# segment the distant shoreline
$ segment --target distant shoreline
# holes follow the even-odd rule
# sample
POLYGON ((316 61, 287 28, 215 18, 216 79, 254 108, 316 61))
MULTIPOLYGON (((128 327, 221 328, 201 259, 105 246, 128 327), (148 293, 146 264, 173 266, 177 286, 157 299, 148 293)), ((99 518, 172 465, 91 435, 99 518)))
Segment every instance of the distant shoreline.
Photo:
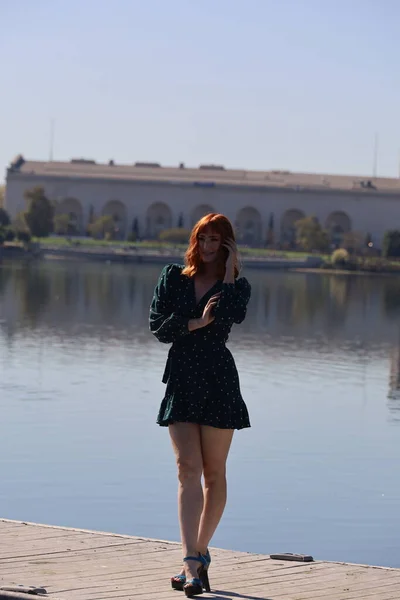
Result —
MULTIPOLYGON (((11 244, 0 247, 0 259, 35 260, 62 260, 85 261, 126 264, 155 264, 159 265, 171 263, 184 263, 184 253, 167 248, 114 246, 110 247, 101 245, 97 246, 93 245, 46 245, 41 243, 33 242, 28 249, 20 245, 11 244)), ((400 267, 398 270, 344 269, 324 268, 325 260, 321 255, 305 255, 299 253, 298 257, 293 253, 286 258, 282 251, 282 256, 241 256, 241 263, 245 268, 270 271, 271 270, 284 270, 292 272, 337 275, 400 275, 400 267)))
MULTIPOLYGON (((76 248, 50 248, 42 247, 40 253, 41 257, 45 259, 61 259, 89 260, 94 261, 137 264, 163 264, 176 262, 181 263, 185 262, 183 254, 150 250, 146 252, 142 250, 128 251, 120 250, 116 251, 100 249, 76 248)), ((242 257, 241 262, 246 268, 263 269, 295 269, 300 268, 307 269, 311 268, 318 270, 323 261, 320 257, 302 257, 298 259, 273 257, 269 258, 265 257, 250 257, 242 257)))

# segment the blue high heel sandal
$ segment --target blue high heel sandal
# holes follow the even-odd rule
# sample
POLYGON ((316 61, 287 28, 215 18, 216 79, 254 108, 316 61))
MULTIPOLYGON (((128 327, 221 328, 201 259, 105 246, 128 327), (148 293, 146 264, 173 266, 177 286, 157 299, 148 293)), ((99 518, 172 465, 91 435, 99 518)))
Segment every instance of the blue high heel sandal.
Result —
MULTIPOLYGON (((186 583, 186 576, 181 574, 177 574, 171 578, 171 588, 180 591, 184 591, 184 586, 186 583)), ((211 563, 211 558, 208 548, 205 555, 201 555, 207 563, 206 571, 211 563)), ((206 591, 210 591, 209 586, 208 577, 208 573, 206 572, 206 577, 203 576, 204 579, 207 579, 207 587, 206 591)), ((198 560, 197 556, 194 560, 198 560)), ((190 559, 190 556, 185 558, 190 559)))
POLYGON ((186 576, 181 574, 174 575, 176 576, 171 577, 171 588, 179 591, 183 591, 183 587, 186 582, 186 576))
POLYGON ((198 577, 187 580, 183 586, 183 590, 185 594, 189 598, 203 593, 203 589, 207 592, 211 592, 208 575, 208 570, 211 560, 209 552, 207 551, 206 555, 198 554, 198 556, 188 556, 183 559, 185 563, 185 561, 193 560, 201 563, 198 569, 198 577))

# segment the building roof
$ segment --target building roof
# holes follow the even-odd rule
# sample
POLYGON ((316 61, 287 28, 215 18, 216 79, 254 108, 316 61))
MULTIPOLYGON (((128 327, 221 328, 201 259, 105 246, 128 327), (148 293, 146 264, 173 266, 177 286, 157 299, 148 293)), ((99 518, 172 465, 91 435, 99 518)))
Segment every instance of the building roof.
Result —
POLYGON ((20 154, 11 163, 8 170, 8 174, 36 175, 37 177, 95 179, 147 182, 159 182, 197 185, 201 187, 212 187, 216 185, 227 185, 245 187, 285 188, 299 190, 326 190, 359 191, 367 193, 373 190, 380 192, 400 194, 400 178, 375 178, 371 177, 300 173, 285 171, 254 171, 229 169, 216 165, 202 165, 198 168, 192 168, 181 165, 177 167, 164 167, 156 163, 115 164, 113 160, 106 164, 84 159, 73 159, 68 162, 49 161, 45 162, 25 160, 20 154))

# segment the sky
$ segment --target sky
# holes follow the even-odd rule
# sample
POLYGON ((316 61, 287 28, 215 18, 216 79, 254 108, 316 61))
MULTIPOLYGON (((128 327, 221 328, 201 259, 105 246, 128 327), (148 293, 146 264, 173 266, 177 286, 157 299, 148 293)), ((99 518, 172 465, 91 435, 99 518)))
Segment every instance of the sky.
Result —
POLYGON ((188 167, 211 162, 233 168, 370 175, 374 173, 374 145, 377 138, 377 175, 399 177, 400 157, 400 0, 193 0, 0 0, 0 57, 2 82, 0 96, 0 181, 4 178, 7 165, 19 153, 32 160, 48 160, 50 155, 50 129, 54 119, 54 160, 82 158, 131 164, 137 161, 151 161, 170 166, 184 162, 188 167))

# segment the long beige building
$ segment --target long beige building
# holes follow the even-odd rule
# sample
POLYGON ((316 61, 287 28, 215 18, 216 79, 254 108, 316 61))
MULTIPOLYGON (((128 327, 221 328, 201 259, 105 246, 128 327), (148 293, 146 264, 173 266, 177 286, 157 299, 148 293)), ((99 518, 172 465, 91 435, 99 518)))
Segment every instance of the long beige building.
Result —
POLYGON ((253 245, 265 245, 272 219, 275 242, 287 243, 293 240, 295 222, 304 216, 314 215, 329 232, 333 241, 339 240, 343 233, 353 231, 365 236, 370 235, 375 246, 380 248, 385 231, 400 227, 400 179, 358 177, 294 173, 286 171, 257 171, 231 170, 217 165, 202 165, 198 168, 189 168, 182 164, 177 167, 164 167, 155 163, 116 164, 112 161, 105 165, 91 160, 74 159, 69 162, 43 162, 26 160, 20 155, 9 164, 6 176, 5 208, 13 218, 26 208, 25 192, 35 186, 42 186, 47 196, 56 202, 57 213, 70 215, 71 229, 83 234, 89 221, 102 215, 112 215, 120 237, 126 237, 134 227, 142 238, 156 238, 161 230, 182 225, 188 229, 202 216, 209 212, 223 212, 235 223, 241 242, 253 245))

